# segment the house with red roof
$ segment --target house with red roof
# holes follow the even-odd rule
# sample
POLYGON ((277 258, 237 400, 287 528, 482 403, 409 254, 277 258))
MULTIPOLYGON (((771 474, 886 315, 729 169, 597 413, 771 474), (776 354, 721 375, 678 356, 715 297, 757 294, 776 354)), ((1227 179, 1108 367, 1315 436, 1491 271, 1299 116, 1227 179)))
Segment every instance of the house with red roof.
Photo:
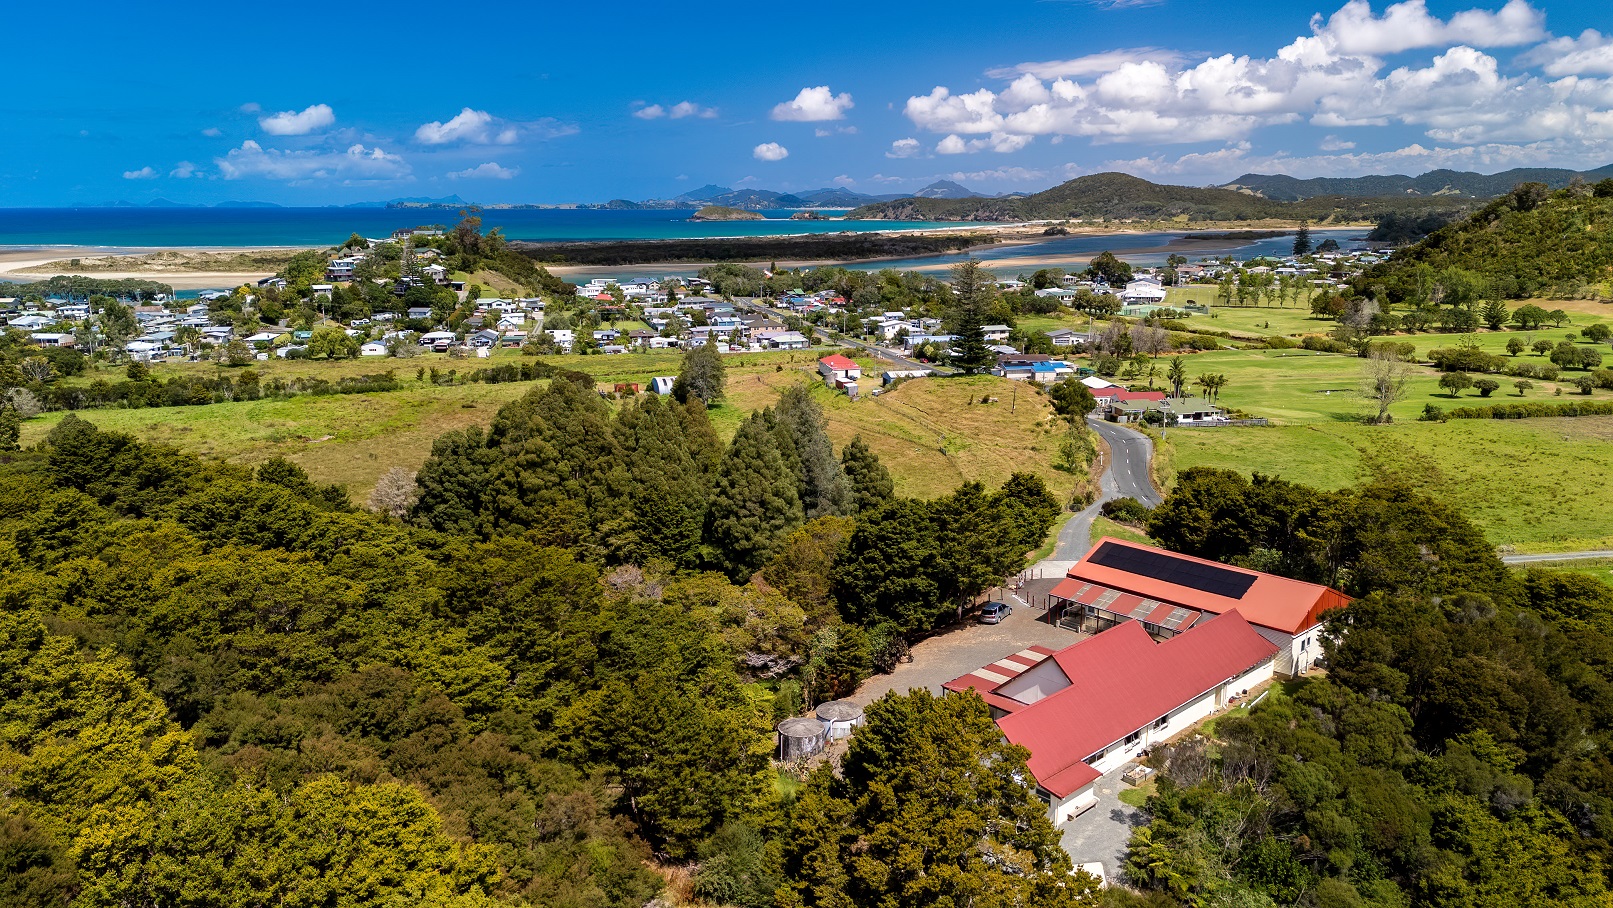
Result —
POLYGON ((860 366, 854 361, 840 354, 832 354, 819 359, 819 371, 824 377, 826 383, 834 385, 838 382, 854 382, 860 379, 860 366))
POLYGON ((1273 676, 1273 664, 1279 650, 1234 609, 1160 642, 1134 620, 1055 652, 1039 646, 1023 650, 943 685, 949 693, 973 690, 985 699, 1005 738, 1030 750, 1028 765, 1054 824, 1064 823, 1096 802, 1095 784, 1104 774, 1118 769, 1150 747, 1193 726, 1273 676))
POLYGON ((1132 391, 1117 385, 1103 388, 1093 388, 1092 393, 1098 404, 1098 415, 1105 417, 1125 418, 1130 421, 1134 421, 1149 408, 1156 407, 1164 402, 1167 396, 1164 391, 1132 391))
POLYGON ((1290 677, 1307 671, 1320 653, 1319 625, 1324 612, 1348 605, 1349 597, 1331 588, 1176 553, 1163 549, 1106 537, 1098 541, 1050 592, 1049 607, 1054 621, 1073 629, 1096 633, 1134 622, 1153 638, 1165 641, 1216 615, 1237 610, 1253 628, 1280 649, 1274 670, 1290 677))

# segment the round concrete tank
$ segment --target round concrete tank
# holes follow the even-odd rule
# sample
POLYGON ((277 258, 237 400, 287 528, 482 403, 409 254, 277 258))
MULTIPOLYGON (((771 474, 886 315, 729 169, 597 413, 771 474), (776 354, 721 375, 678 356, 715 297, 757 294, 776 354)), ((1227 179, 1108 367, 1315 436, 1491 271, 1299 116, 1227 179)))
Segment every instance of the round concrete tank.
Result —
POLYGON ((777 727, 777 754, 779 761, 790 762, 810 757, 822 751, 826 741, 825 731, 822 723, 810 717, 796 717, 782 720, 777 727))
POLYGON ((828 740, 833 741, 849 737, 855 728, 863 724, 864 716, 862 707, 848 700, 839 700, 823 703, 816 708, 816 715, 822 726, 828 740))

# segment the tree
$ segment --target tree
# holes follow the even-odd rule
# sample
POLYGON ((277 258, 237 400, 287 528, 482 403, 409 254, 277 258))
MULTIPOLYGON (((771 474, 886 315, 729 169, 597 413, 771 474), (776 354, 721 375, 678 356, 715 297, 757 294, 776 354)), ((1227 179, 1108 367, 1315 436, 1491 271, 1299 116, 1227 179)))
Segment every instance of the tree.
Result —
POLYGON ((331 359, 342 359, 357 356, 361 346, 357 338, 349 335, 342 329, 332 326, 325 326, 314 331, 309 341, 309 355, 313 357, 325 357, 331 359))
POLYGON ((401 467, 394 467, 380 477, 370 495, 368 502, 372 511, 400 520, 408 515, 417 498, 417 490, 414 474, 401 467))
POLYGON ((858 434, 842 449, 841 458, 842 467, 851 491, 854 513, 859 514, 871 513, 894 497, 894 483, 889 472, 858 434))
POLYGON ((1500 387, 1499 382, 1489 378, 1481 378, 1474 381, 1474 387, 1479 393, 1481 397, 1490 397, 1492 393, 1500 387))
POLYGON ((769 560, 778 541, 804 521, 796 477, 783 458, 764 414, 754 413, 742 423, 716 475, 707 518, 705 538, 716 563, 735 581, 743 581, 769 560))
POLYGON ((674 382, 673 395, 681 403, 693 398, 701 400, 708 406, 714 406, 723 399, 726 380, 726 366, 714 343, 709 342, 691 347, 684 355, 679 374, 674 382))
POLYGON ((1410 374, 1410 365, 1392 351, 1379 346, 1371 349, 1363 368, 1362 396, 1377 405, 1377 415, 1369 420, 1374 424, 1383 425, 1393 422, 1389 409, 1395 402, 1404 398, 1410 374))
POLYGON ((1089 388, 1077 378, 1071 376, 1055 384, 1049 391, 1055 413, 1063 417, 1073 426, 1081 425, 1087 417, 1097 406, 1097 401, 1089 388))
POLYGON ((1125 285, 1133 279, 1133 271, 1130 265, 1116 258, 1111 252, 1105 251, 1092 259, 1085 272, 1087 277, 1100 279, 1112 287, 1125 285))
POLYGON ((1517 336, 1509 337, 1506 345, 1506 349, 1509 355, 1516 357, 1527 348, 1526 342, 1521 338, 1517 336))
POLYGON ((1172 358, 1166 377, 1172 388, 1172 397, 1182 398, 1184 387, 1187 383, 1187 372, 1184 359, 1181 355, 1172 358))
POLYGON ((987 345, 982 327, 986 319, 995 285, 992 275, 971 258, 952 267, 952 287, 956 298, 952 323, 956 338, 952 344, 953 362, 966 373, 976 373, 988 369, 995 359, 987 345))
POLYGON ((1509 309, 1498 299, 1492 299, 1485 304, 1481 311, 1481 316, 1487 327, 1493 330, 1500 330, 1510 317, 1509 309))
POLYGON ((40 356, 32 356, 24 359, 18 368, 27 381, 43 384, 49 383, 60 376, 55 366, 50 360, 40 356))
POLYGON ((1473 379, 1465 372, 1456 371, 1443 374, 1439 381, 1439 387, 1446 390, 1450 397, 1455 398, 1459 396, 1460 392, 1473 386, 1473 379))
POLYGON ((21 419, 15 409, 8 406, 0 407, 0 452, 10 452, 20 450, 20 444, 21 419))
POLYGON ((1525 379, 1513 382, 1514 386, 1517 390, 1518 396, 1523 397, 1526 391, 1533 388, 1533 383, 1525 379))
POLYGON ((1310 229, 1307 221, 1302 221, 1295 235, 1292 250, 1293 256, 1304 256, 1312 252, 1312 242, 1310 229))
POLYGON ((784 866, 790 889, 785 903, 810 908, 848 908, 866 905, 1011 905, 1033 908, 1072 906, 1095 890, 1095 880, 1083 874, 1070 877, 1070 864, 1042 804, 1030 788, 1026 749, 1006 742, 982 700, 972 693, 938 698, 920 689, 905 696, 887 695, 866 708, 867 722, 853 738, 838 775, 825 765, 815 772, 797 798, 785 840, 784 866))
POLYGON ((1582 329, 1580 334, 1595 344, 1606 343, 1613 337, 1613 331, 1607 324, 1597 323, 1582 329))
POLYGON ((794 447, 800 497, 806 519, 850 513, 855 507, 850 486, 841 463, 836 458, 827 431, 827 422, 808 385, 798 384, 787 389, 780 397, 773 411, 777 420, 790 436, 794 447))
POLYGON ((1534 342, 1531 346, 1533 353, 1537 355, 1545 355, 1551 353, 1554 349, 1555 345, 1549 340, 1542 339, 1534 342))

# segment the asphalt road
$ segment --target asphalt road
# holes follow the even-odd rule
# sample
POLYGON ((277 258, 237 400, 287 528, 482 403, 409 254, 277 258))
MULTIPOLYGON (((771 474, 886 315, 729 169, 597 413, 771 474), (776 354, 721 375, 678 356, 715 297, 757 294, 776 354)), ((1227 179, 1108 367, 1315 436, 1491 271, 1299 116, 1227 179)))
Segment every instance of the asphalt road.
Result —
POLYGON ((1613 550, 1592 550, 1585 551, 1562 553, 1530 554, 1518 554, 1502 556, 1502 562, 1509 564, 1524 564, 1545 563, 1561 561, 1595 559, 1613 559, 1613 550))
POLYGON ((1107 441, 1110 453, 1100 477, 1100 495, 1089 507, 1070 518, 1060 530, 1054 551, 1032 571, 1034 577, 1062 577, 1068 566, 1083 557, 1091 546, 1091 524, 1105 502, 1122 497, 1133 497, 1151 507, 1160 504, 1161 497, 1150 481, 1149 466, 1152 455, 1152 442, 1146 435, 1118 424, 1096 419, 1088 419, 1089 426, 1107 441))

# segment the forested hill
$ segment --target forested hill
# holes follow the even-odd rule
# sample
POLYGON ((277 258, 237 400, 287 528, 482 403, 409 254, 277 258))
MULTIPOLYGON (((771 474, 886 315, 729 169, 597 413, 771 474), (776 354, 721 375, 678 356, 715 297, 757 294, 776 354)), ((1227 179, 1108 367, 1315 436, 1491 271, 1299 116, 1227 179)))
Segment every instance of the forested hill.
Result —
POLYGON ((867 205, 852 211, 847 217, 866 219, 964 221, 992 222, 1058 219, 1168 219, 1184 217, 1191 221, 1305 220, 1327 222, 1375 220, 1388 213, 1453 208, 1451 199, 1396 196, 1378 198, 1320 197, 1298 202, 1278 201, 1228 189, 1162 185, 1121 173, 1104 173, 1081 177, 1026 197, 995 199, 904 199, 867 205))
POLYGON ((1595 170, 1581 172, 1559 168, 1517 168, 1493 174, 1486 174, 1445 169, 1431 171, 1415 177, 1398 174, 1355 177, 1302 179, 1282 174, 1245 174, 1220 187, 1253 193, 1269 199, 1291 201, 1326 196, 1374 197, 1407 194, 1475 199, 1490 199, 1503 195, 1522 183, 1541 182, 1553 189, 1565 188, 1577 179, 1592 183, 1613 176, 1613 163, 1595 170))
POLYGON ((1613 278, 1613 177, 1594 184, 1552 191, 1540 183, 1525 184, 1470 215, 1397 252, 1391 260, 1363 277, 1363 285, 1384 284, 1394 296, 1411 293, 1413 283, 1427 283, 1433 274, 1457 268, 1477 275, 1485 293, 1504 298, 1526 298, 1561 291, 1571 296, 1584 286, 1613 278))

